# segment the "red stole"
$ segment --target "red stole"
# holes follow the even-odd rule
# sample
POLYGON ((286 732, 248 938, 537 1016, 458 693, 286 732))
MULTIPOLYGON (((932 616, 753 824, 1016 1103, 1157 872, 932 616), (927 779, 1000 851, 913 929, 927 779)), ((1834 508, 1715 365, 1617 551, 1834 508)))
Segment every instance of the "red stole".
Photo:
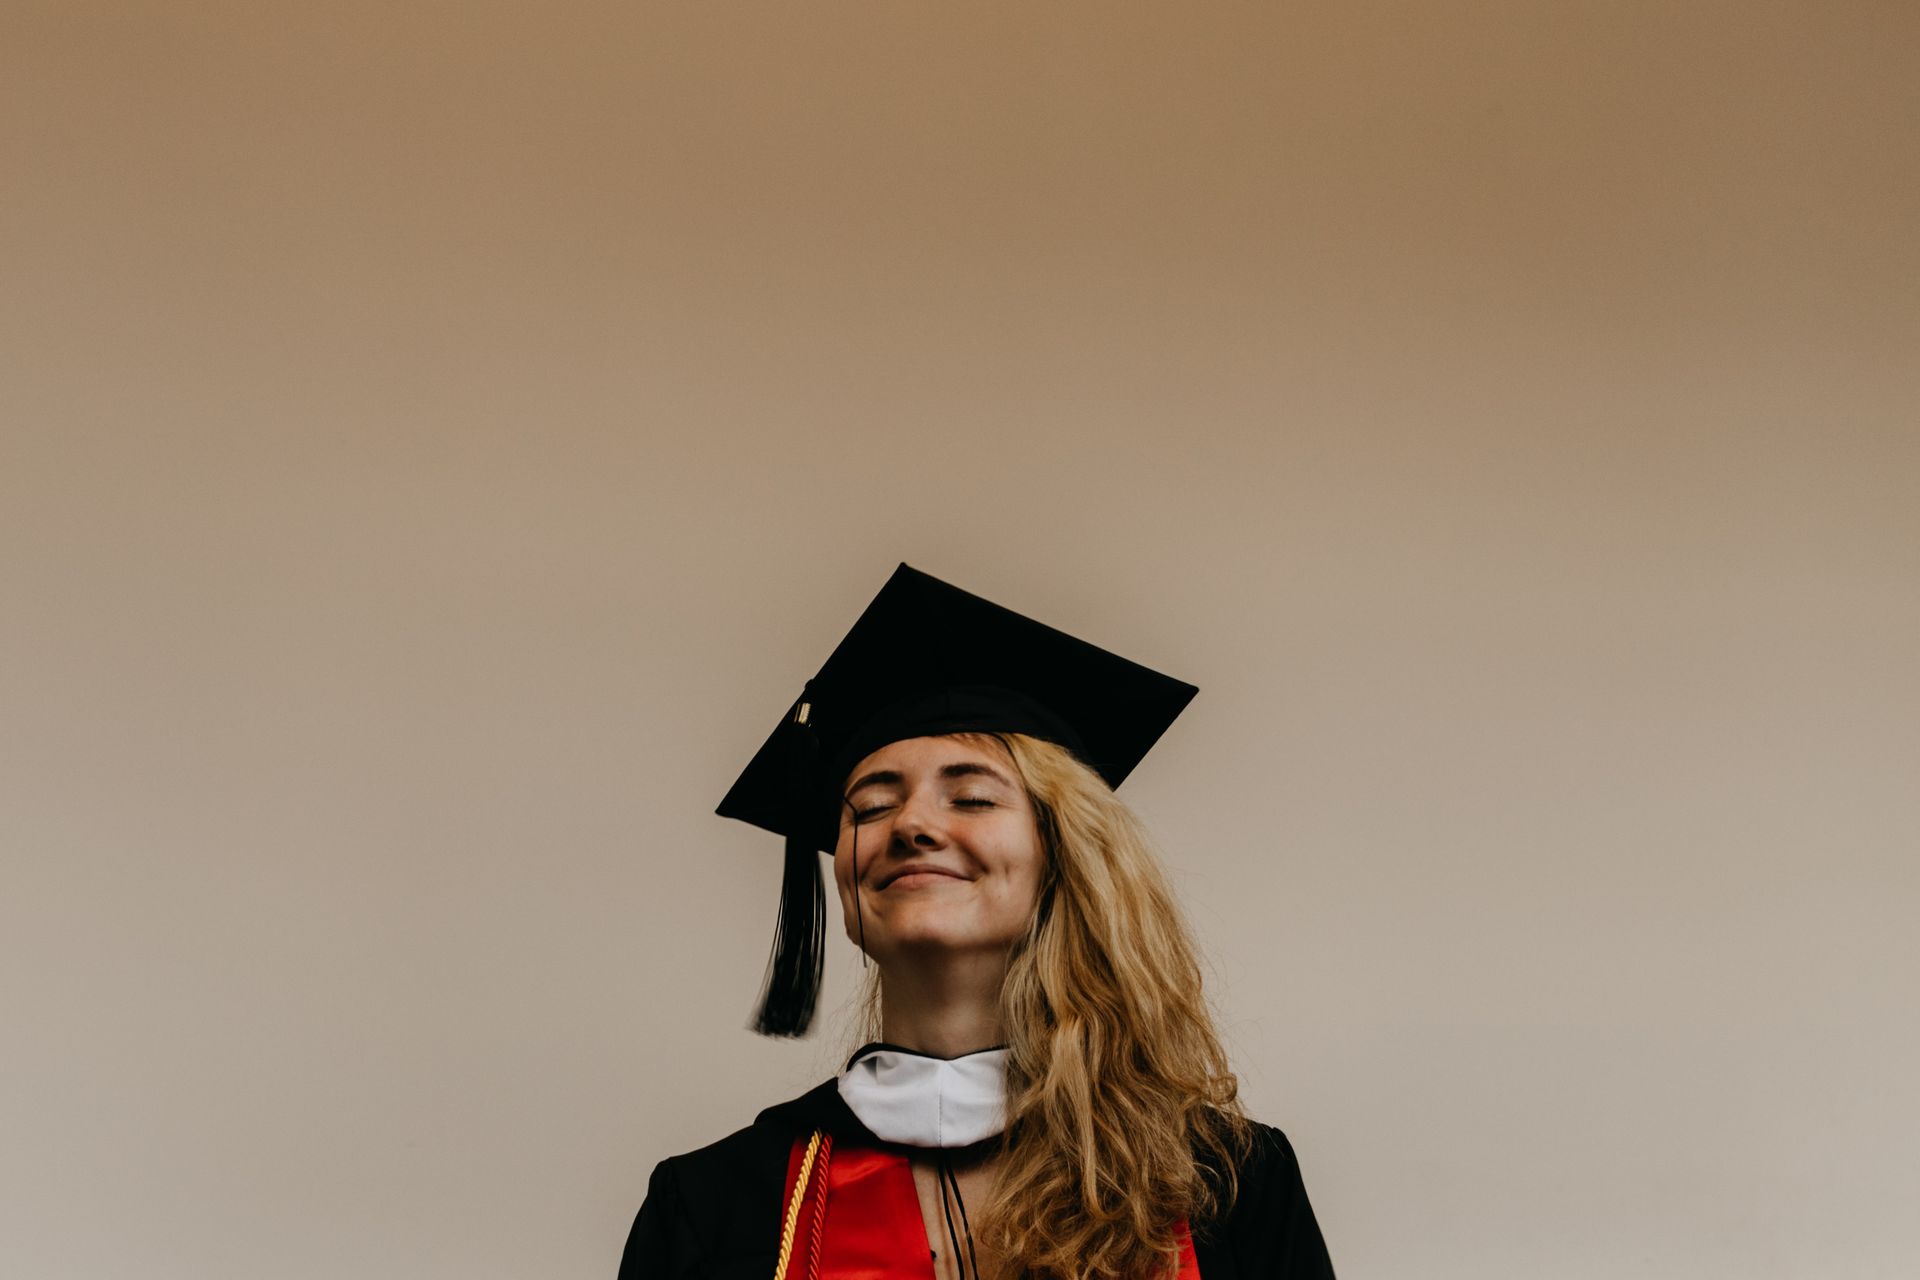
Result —
MULTIPOLYGON (((781 1207, 782 1255, 787 1265, 782 1280, 934 1280, 935 1273, 908 1156, 900 1149, 836 1145, 830 1136, 805 1135, 796 1139, 791 1150, 781 1207), (807 1176, 804 1187, 799 1180, 804 1167, 807 1176)), ((1201 1280, 1186 1221, 1177 1224, 1180 1255, 1177 1280, 1201 1280)))

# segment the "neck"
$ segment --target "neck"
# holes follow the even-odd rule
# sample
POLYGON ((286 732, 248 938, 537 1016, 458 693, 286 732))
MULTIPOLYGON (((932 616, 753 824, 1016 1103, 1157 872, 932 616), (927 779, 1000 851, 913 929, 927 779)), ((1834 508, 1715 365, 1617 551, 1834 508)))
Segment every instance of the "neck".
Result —
POLYGON ((999 1004, 1009 959, 1004 952, 899 957, 881 968, 881 1038, 889 1043, 937 1057, 950 1058, 1004 1043, 999 1004))

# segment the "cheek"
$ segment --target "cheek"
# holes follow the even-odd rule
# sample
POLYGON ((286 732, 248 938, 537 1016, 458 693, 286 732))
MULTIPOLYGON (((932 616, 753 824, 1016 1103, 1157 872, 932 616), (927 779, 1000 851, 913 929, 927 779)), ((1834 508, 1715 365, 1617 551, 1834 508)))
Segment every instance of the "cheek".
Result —
POLYGON ((1036 902, 1045 867, 1045 859, 1035 832, 1024 832, 1009 841, 1003 853, 1000 879, 1004 895, 1009 905, 1023 911, 1030 910, 1036 902))
POLYGON ((830 867, 833 886, 851 920, 854 909, 854 873, 856 855, 862 871, 871 872, 873 861, 884 837, 876 835, 876 824, 860 828, 843 828, 835 848, 830 867))
POLYGON ((1035 859, 1025 869, 1018 882, 1018 894, 1022 919, 1030 915, 1037 908, 1041 884, 1043 879, 1040 859, 1035 859))
POLYGON ((865 864, 870 858, 874 845, 871 830, 852 827, 843 823, 839 831, 832 860, 834 877, 844 884, 850 882, 855 855, 865 864))
POLYGON ((844 896, 849 892, 852 881, 853 860, 847 841, 843 838, 837 847, 831 865, 831 870, 836 889, 844 896))

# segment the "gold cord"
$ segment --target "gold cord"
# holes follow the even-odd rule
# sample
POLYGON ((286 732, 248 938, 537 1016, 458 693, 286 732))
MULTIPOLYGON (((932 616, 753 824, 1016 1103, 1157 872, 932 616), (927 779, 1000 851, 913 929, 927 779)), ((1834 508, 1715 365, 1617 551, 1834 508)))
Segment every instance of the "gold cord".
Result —
POLYGON ((808 1143, 785 1217, 777 1265, 773 1280, 787 1280, 792 1247, 798 1219, 811 1173, 822 1139, 822 1131, 815 1130, 808 1143))

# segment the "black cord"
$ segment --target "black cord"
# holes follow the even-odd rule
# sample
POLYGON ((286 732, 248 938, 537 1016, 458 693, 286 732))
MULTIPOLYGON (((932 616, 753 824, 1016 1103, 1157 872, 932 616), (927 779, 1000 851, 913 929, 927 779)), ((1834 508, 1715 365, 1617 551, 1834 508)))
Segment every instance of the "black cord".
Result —
MULTIPOLYGON (((952 1248, 959 1280, 966 1280, 966 1265, 961 1255, 959 1238, 954 1227, 951 1204, 948 1199, 948 1184, 953 1177, 946 1149, 940 1149, 937 1159, 936 1173, 941 1193, 943 1216, 952 1248)), ((953 1185, 955 1199, 959 1196, 957 1181, 953 1185)), ((978 1280, 977 1263, 974 1268, 974 1277, 978 1280)), ((964 1205, 962 1205, 963 1223, 965 1219, 964 1205)), ((969 1230, 969 1244, 971 1247, 971 1236, 969 1230)))
POLYGON ((960 1209, 963 1227, 965 1231, 968 1255, 975 1280, 979 1280, 980 1271, 972 1233, 957 1178, 949 1164, 947 1173, 953 1187, 954 1198, 960 1209))

